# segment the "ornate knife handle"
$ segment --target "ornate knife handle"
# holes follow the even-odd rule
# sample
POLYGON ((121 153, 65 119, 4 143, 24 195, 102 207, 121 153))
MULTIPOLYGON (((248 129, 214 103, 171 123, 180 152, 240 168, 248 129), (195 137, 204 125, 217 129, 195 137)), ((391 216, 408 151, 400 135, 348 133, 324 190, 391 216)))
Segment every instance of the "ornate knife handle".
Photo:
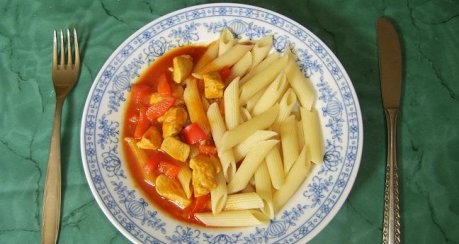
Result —
POLYGON ((397 165, 397 121, 398 109, 393 109, 389 108, 385 110, 388 134, 388 148, 386 172, 385 185, 384 213, 383 232, 383 244, 400 244, 400 225, 399 202, 398 180, 397 165))

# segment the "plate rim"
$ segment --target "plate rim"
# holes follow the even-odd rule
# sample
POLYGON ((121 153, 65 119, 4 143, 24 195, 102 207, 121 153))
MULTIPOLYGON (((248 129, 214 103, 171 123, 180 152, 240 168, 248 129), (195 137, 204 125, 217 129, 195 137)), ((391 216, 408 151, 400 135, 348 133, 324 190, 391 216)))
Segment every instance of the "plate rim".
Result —
MULTIPOLYGON (((356 111, 358 124, 360 128, 358 135, 358 142, 355 162, 347 183, 342 192, 341 195, 346 197, 339 197, 334 204, 333 210, 328 213, 315 228, 306 235, 301 238, 301 240, 309 241, 322 231, 337 214, 349 196, 350 192, 354 186, 355 180, 360 167, 364 143, 364 128, 359 100, 355 90, 354 84, 350 78, 346 70, 334 52, 315 34, 298 22, 284 15, 263 7, 248 4, 232 3, 223 2, 221 3, 212 3, 193 5, 178 9, 161 16, 148 22, 128 36, 105 60, 93 82, 86 98, 81 121, 80 134, 80 150, 85 176, 91 191, 99 207, 112 224, 129 240, 135 243, 140 241, 126 230, 113 215, 100 197, 92 179, 87 160, 86 161, 85 132, 85 121, 89 110, 90 100, 102 75, 102 71, 105 70, 120 51, 137 36, 152 26, 153 24, 158 23, 172 16, 195 9, 210 7, 225 7, 223 6, 249 8, 263 11, 274 15, 279 16, 295 25, 295 26, 314 38, 328 54, 332 57, 345 78, 346 82, 349 87, 350 92, 354 98, 354 104, 356 111)), ((282 238, 289 237, 287 235, 282 238)))

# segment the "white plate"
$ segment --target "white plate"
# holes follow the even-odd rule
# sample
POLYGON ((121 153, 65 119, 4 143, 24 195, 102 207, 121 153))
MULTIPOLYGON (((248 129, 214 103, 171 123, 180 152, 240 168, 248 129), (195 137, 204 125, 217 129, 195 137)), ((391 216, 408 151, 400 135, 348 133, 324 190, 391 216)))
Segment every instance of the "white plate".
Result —
POLYGON ((91 190, 100 207, 112 223, 132 242, 217 243, 252 243, 308 241, 323 229, 338 211, 347 197, 355 179, 361 159, 363 132, 360 108, 353 86, 346 72, 338 60, 325 44, 305 28, 288 18, 272 11, 253 6, 237 4, 218 3, 195 6, 176 11, 151 22, 130 36, 108 59, 98 74, 87 98, 83 114, 81 130, 81 152, 84 169, 91 190), (141 190, 134 187, 129 175, 119 143, 122 117, 124 113, 124 105, 131 84, 151 62, 171 48, 192 43, 207 43, 218 38, 220 31, 227 26, 240 37, 247 39, 257 39, 268 34, 274 34, 274 48, 281 52, 289 45, 293 46, 303 72, 310 77, 319 97, 315 105, 319 112, 326 146, 325 162, 321 167, 316 167, 312 174, 277 216, 266 226, 242 228, 206 228, 180 222, 157 210, 153 204, 147 201, 141 190))

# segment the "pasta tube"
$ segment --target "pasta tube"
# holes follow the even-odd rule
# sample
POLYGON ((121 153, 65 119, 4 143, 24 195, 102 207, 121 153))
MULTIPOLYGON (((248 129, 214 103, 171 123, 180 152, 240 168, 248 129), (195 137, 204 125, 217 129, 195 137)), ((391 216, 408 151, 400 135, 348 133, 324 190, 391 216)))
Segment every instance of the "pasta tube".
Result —
POLYGON ((243 77, 241 79, 240 83, 242 84, 246 82, 246 81, 250 79, 255 75, 264 70, 273 62, 279 59, 280 59, 280 57, 279 53, 275 52, 274 52, 264 59, 261 63, 257 65, 253 68, 243 77))
POLYGON ((197 84, 197 80, 193 77, 189 77, 186 81, 186 87, 184 91, 183 97, 188 111, 191 122, 196 123, 209 135, 210 129, 209 121, 208 121, 198 89, 197 84))
POLYGON ((233 178, 228 185, 228 192, 231 193, 237 192, 243 190, 247 185, 251 179, 261 162, 263 162, 266 155, 271 149, 275 145, 278 143, 278 140, 268 140, 258 144, 257 148, 252 148, 247 155, 243 162, 242 162, 233 178))
POLYGON ((222 150, 222 138, 226 130, 225 124, 219 110, 217 103, 212 103, 209 107, 207 114, 211 128, 212 136, 218 151, 218 155, 221 163, 225 178, 229 181, 229 180, 234 174, 236 170, 236 166, 234 156, 232 150, 222 150))
POLYGON ((179 173, 177 174, 177 178, 181 185, 184 191, 187 198, 190 199, 192 194, 192 191, 190 186, 192 175, 191 171, 186 164, 181 164, 181 167, 179 173))
POLYGON ((230 149, 247 138, 249 136, 258 130, 262 130, 267 128, 273 123, 277 116, 279 112, 279 106, 277 105, 263 113, 258 116, 254 117, 248 121, 245 122, 232 129, 227 131, 223 136, 221 144, 221 148, 220 150, 224 151, 230 149))
POLYGON ((240 161, 241 160, 245 157, 252 147, 256 146, 259 142, 264 141, 273 137, 277 135, 277 133, 273 131, 263 130, 258 130, 242 142, 233 148, 233 150, 236 162, 240 161))
POLYGON ((287 63, 289 56, 284 56, 281 58, 273 62, 267 66, 265 70, 261 71, 241 86, 241 90, 240 99, 241 104, 245 104, 248 100, 260 90, 265 87, 269 85, 269 83, 273 81, 278 74, 284 69, 287 63))
POLYGON ((290 87, 285 94, 284 94, 279 103, 280 111, 278 116, 275 121, 273 125, 273 129, 276 131, 279 131, 280 124, 290 115, 297 101, 297 100, 296 96, 294 92, 290 87))
POLYGON ((145 152, 137 146, 136 142, 137 141, 133 138, 128 137, 124 139, 127 143, 130 149, 134 156, 139 168, 140 168, 143 175, 143 177, 147 183, 153 186, 155 186, 156 179, 157 178, 150 174, 146 174, 144 170, 143 169, 148 159, 148 158, 145 152))
POLYGON ((201 72, 205 65, 209 64, 210 62, 216 58, 217 58, 219 49, 219 42, 217 41, 213 41, 208 47, 206 51, 203 55, 194 66, 192 73, 197 73, 201 72))
POLYGON ((262 162, 256 171, 254 176, 255 180, 255 185, 256 191, 263 201, 263 206, 261 209, 263 213, 264 213, 271 218, 274 218, 274 212, 272 200, 272 194, 271 179, 268 170, 266 162, 262 162))
POLYGON ((239 78, 235 78, 227 87, 224 92, 224 103, 225 119, 226 125, 228 129, 232 129, 236 127, 240 122, 239 95, 238 97, 239 91, 239 78))
POLYGON ((280 189, 283 184, 284 184, 285 176, 284 170, 283 168, 283 164, 279 148, 279 146, 274 146, 271 150, 267 155, 265 159, 270 177, 271 178, 272 186, 276 189, 280 189))
POLYGON ((297 126, 295 116, 291 115, 285 120, 281 124, 280 130, 280 134, 282 146, 282 150, 284 166, 284 172, 287 174, 299 154, 298 137, 296 128, 297 126))
POLYGON ((218 214, 206 213, 196 213, 195 217, 203 223, 208 226, 231 227, 238 227, 260 225, 265 224, 269 222, 269 218, 258 210, 236 210, 234 211, 224 211, 218 214))
POLYGON ((252 111, 252 115, 257 115, 265 111, 275 104, 279 98, 283 95, 287 87, 288 82, 287 82, 285 73, 281 72, 276 78, 267 88, 257 102, 252 111))
POLYGON ((306 78, 299 68, 298 65, 293 57, 291 57, 287 65, 286 69, 287 77, 288 81, 295 92, 301 105, 310 111, 315 99, 315 92, 310 80, 306 78))
POLYGON ((232 66, 230 75, 228 79, 231 80, 237 77, 243 77, 248 71, 252 63, 252 53, 253 52, 249 51, 235 64, 232 66))
POLYGON ((211 205, 212 213, 215 214, 220 213, 224 207, 227 201, 227 194, 226 181, 222 171, 217 176, 217 187, 211 190, 211 205))
POLYGON ((262 61, 268 54, 272 47, 273 43, 273 37, 272 35, 268 35, 258 40, 255 44, 252 51, 252 57, 253 63, 252 61, 251 69, 252 69, 262 61))
POLYGON ((224 210, 235 210, 254 209, 259 209, 264 207, 264 204, 262 198, 257 193, 253 192, 249 193, 241 193, 228 195, 228 196, 224 210))
POLYGON ((313 109, 310 111, 300 106, 301 117, 302 117, 303 128, 305 140, 305 144, 309 147, 311 155, 311 162, 318 164, 322 164, 324 155, 324 146, 322 132, 319 118, 317 110, 313 109))
POLYGON ((232 47, 234 46, 234 45, 237 41, 229 29, 225 28, 221 33, 220 37, 218 41, 219 45, 218 53, 218 57, 222 55, 232 47))
POLYGON ((275 211, 278 212, 282 207, 295 193, 307 177, 310 172, 311 165, 310 160, 309 153, 307 150, 307 146, 304 146, 299 156, 295 162, 286 178, 284 183, 280 189, 274 193, 273 198, 273 202, 275 211))
POLYGON ((200 75, 220 70, 225 67, 230 67, 232 66, 244 56, 253 46, 254 45, 236 44, 227 51, 222 55, 218 57, 211 62, 205 66, 199 74, 200 75))

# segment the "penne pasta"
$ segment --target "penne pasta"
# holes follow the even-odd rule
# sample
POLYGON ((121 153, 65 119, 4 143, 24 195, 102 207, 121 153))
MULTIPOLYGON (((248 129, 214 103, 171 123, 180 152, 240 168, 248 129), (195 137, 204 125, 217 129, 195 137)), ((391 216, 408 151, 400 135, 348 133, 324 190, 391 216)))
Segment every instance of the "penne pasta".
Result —
POLYGON ((200 73, 204 67, 205 66, 208 64, 218 56, 219 46, 219 42, 217 41, 213 41, 208 47, 206 51, 194 66, 192 73, 200 73))
POLYGON ((282 159, 281 156, 279 146, 275 145, 267 155, 265 159, 270 177, 271 178, 272 186, 276 189, 280 189, 283 184, 284 184, 285 176, 282 159))
POLYGON ((252 119, 252 117, 250 113, 246 108, 242 107, 241 108, 240 110, 241 114, 241 123, 244 122, 248 121, 248 120, 252 119))
POLYGON ((311 111, 315 98, 315 92, 310 80, 304 76, 294 58, 291 57, 286 67, 286 72, 288 81, 295 92, 301 105, 307 109, 311 111))
POLYGON ((260 98, 261 98, 264 93, 266 89, 262 89, 259 91, 247 101, 246 106, 246 107, 248 111, 252 111, 255 106, 260 98))
POLYGON ((221 139, 226 130, 226 127, 222 117, 217 103, 215 102, 208 106, 207 115, 209 123, 211 127, 211 131, 213 139, 217 148, 221 147, 221 139))
POLYGON ((232 129, 239 125, 240 121, 239 97, 238 95, 239 93, 239 78, 235 78, 227 87, 224 92, 224 103, 225 119, 226 125, 228 129, 232 129))
POLYGON ((124 140, 126 141, 131 151, 139 164, 138 166, 142 169, 145 165, 148 159, 146 153, 137 146, 136 141, 134 138, 126 137, 124 140))
POLYGON ((253 115, 257 115, 265 111, 270 108, 273 104, 275 104, 280 97, 284 94, 287 87, 288 82, 287 82, 285 73, 281 72, 276 78, 267 88, 263 93, 261 97, 258 100, 255 106, 253 107, 252 112, 253 115))
POLYGON ((267 140, 259 143, 257 147, 251 149, 237 170, 233 178, 230 182, 227 187, 228 193, 232 193, 240 191, 244 189, 247 185, 251 179, 261 162, 263 162, 266 155, 271 149, 275 145, 278 143, 278 140, 267 140))
POLYGON ((291 167, 297 158, 299 154, 298 139, 296 127, 297 127, 295 116, 291 115, 285 120, 281 123, 280 130, 280 134, 282 147, 282 151, 284 166, 284 171, 287 175, 291 167))
POLYGON ((299 148, 303 148, 303 147, 305 143, 305 139, 303 129, 303 125, 301 119, 299 120, 301 121, 296 121, 297 125, 298 144, 299 148))
POLYGON ((261 63, 257 65, 251 70, 243 77, 241 79, 240 83, 242 84, 246 82, 246 81, 250 79, 255 75, 264 70, 273 62, 279 59, 280 59, 280 57, 279 53, 275 52, 267 56, 261 63))
POLYGON ((276 131, 279 131, 280 124, 290 115, 297 101, 297 100, 296 96, 294 92, 290 87, 286 92, 281 99, 279 103, 280 112, 273 125, 273 129, 276 131))
POLYGON ((204 67, 201 72, 197 74, 200 75, 220 70, 225 67, 230 67, 232 66, 244 56, 253 46, 254 45, 236 44, 227 51, 222 55, 218 57, 204 67))
POLYGON ((254 186, 253 186, 249 184, 240 192, 243 193, 255 192, 255 190, 254 186))
POLYGON ((236 162, 240 161, 241 160, 245 157, 252 147, 256 146, 259 142, 267 140, 277 135, 277 133, 273 131, 265 130, 258 130, 242 142, 233 148, 233 151, 236 162))
POLYGON ((129 149, 130 149, 138 164, 137 166, 140 168, 143 175, 143 177, 147 183, 153 186, 155 186, 156 177, 155 177, 151 174, 146 174, 144 170, 143 169, 148 159, 147 154, 141 149, 137 146, 135 138, 127 137, 123 139, 128 143, 129 149))
POLYGON ((225 172, 224 170, 224 175, 226 179, 227 182, 230 182, 234 175, 236 171, 236 165, 234 157, 233 152, 232 150, 227 150, 219 154, 219 157, 222 162, 225 162, 226 168, 225 172))
POLYGON ((210 133, 210 127, 209 122, 206 115, 198 89, 197 84, 197 80, 193 77, 189 77, 186 81, 186 87, 184 91, 183 97, 188 111, 191 122, 196 123, 208 134, 210 133))
POLYGON ((229 80, 231 80, 237 77, 243 77, 248 71, 252 63, 252 53, 253 52, 249 51, 236 63, 232 66, 230 75, 228 79, 229 80))
POLYGON ((218 41, 219 45, 218 54, 218 56, 220 56, 230 49, 230 48, 234 46, 234 45, 237 41, 234 37, 234 36, 229 29, 225 28, 221 33, 220 37, 218 41))
POLYGON ((223 209, 224 208, 227 201, 228 196, 227 195, 226 181, 225 177, 221 171, 217 176, 217 187, 211 190, 211 205, 212 213, 215 214, 220 213, 223 209))
POLYGON ((221 146, 219 151, 225 151, 233 147, 244 140, 253 133, 258 130, 262 130, 268 128, 273 123, 277 116, 279 112, 279 106, 275 105, 270 109, 263 113, 258 116, 254 117, 248 121, 245 122, 232 129, 227 131, 223 136, 221 140, 221 146))
POLYGON ((177 174, 177 178, 181 185, 184 191, 187 198, 190 199, 192 194, 192 190, 190 185, 192 176, 192 173, 190 169, 187 165, 183 164, 182 163, 179 173, 177 174))
POLYGON ((244 104, 254 95, 263 88, 268 86, 270 82, 272 82, 275 78, 285 67, 288 61, 289 56, 284 56, 281 58, 271 63, 262 71, 261 71, 248 80, 241 86, 240 103, 244 104))
POLYGON ((196 213, 195 217, 203 223, 208 226, 234 227, 238 227, 260 225, 269 223, 269 218, 258 210, 236 210, 234 211, 224 211, 218 214, 206 213, 196 213))
POLYGON ((320 124, 319 116, 317 110, 314 108, 310 111, 300 106, 301 118, 302 116, 303 129, 305 140, 305 144, 310 148, 310 153, 311 161, 316 164, 322 164, 324 155, 324 148, 322 132, 320 124))
POLYGON ((274 36, 270 35, 262 38, 257 41, 256 42, 253 48, 252 53, 252 64, 250 68, 252 69, 262 61, 268 54, 272 47, 273 43, 273 37, 274 36))
POLYGON ((255 181, 254 176, 252 176, 249 182, 249 184, 255 186, 255 181))
POLYGON ((273 198, 273 202, 274 208, 276 213, 279 212, 282 207, 294 194, 298 189, 307 177, 310 172, 311 165, 310 160, 308 148, 307 146, 304 146, 300 154, 295 162, 286 178, 284 183, 280 189, 274 193, 273 198))
POLYGON ((265 206, 264 205, 262 198, 258 194, 254 192, 249 192, 251 193, 241 193, 228 195, 228 197, 225 205, 224 208, 225 211, 230 210, 234 210, 255 209, 261 209, 265 206))
POLYGON ((263 201, 263 206, 261 209, 261 211, 272 219, 273 217, 274 219, 274 212, 272 200, 272 189, 271 185, 272 185, 266 162, 262 162, 256 171, 254 176, 255 180, 255 185, 256 191, 263 201))
POLYGON ((234 156, 232 150, 222 150, 222 138, 226 130, 225 124, 219 110, 218 103, 214 103, 209 106, 207 113, 209 122, 211 127, 212 137, 214 141, 218 151, 218 155, 222 165, 222 169, 223 173, 228 182, 236 170, 236 166, 234 156))
POLYGON ((201 95, 201 100, 204 111, 207 111, 209 106, 209 101, 206 99, 204 94, 201 95))

